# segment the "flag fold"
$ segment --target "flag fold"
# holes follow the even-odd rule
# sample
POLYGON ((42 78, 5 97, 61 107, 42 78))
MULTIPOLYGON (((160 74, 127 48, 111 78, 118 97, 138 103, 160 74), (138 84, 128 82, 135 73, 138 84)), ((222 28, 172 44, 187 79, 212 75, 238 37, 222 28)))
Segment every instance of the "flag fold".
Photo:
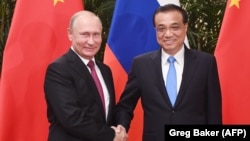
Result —
POLYGON ((46 115, 46 106, 43 89, 43 86, 45 71, 49 63, 70 48, 70 43, 67 36, 67 29, 71 15, 77 11, 83 9, 83 5, 81 0, 76 0, 72 1, 64 0, 17 0, 11 25, 3 56, 3 62, 0 87, 0 141, 43 141, 47 140, 48 128, 48 123, 46 115))
POLYGON ((250 11, 250 0, 231 0, 227 1, 225 13, 216 48, 215 49, 215 55, 217 59, 221 86, 222 91, 223 109, 223 124, 250 124, 250 114, 249 110, 250 104, 250 89, 249 85, 250 75, 250 62, 248 61, 250 52, 249 40, 250 22, 250 17, 247 15, 250 11))

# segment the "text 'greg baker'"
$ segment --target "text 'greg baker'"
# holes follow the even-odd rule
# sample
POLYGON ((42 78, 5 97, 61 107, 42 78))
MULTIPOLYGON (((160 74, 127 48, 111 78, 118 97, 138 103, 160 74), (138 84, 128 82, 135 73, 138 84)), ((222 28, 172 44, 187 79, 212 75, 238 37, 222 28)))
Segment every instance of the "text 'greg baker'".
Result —
POLYGON ((186 138, 190 138, 190 137, 192 133, 192 136, 219 136, 219 132, 221 131, 215 130, 217 131, 213 131, 206 129, 202 130, 198 129, 193 129, 191 134, 191 131, 191 130, 186 131, 173 129, 170 129, 169 131, 169 135, 172 136, 180 136, 178 137, 182 136, 186 138))

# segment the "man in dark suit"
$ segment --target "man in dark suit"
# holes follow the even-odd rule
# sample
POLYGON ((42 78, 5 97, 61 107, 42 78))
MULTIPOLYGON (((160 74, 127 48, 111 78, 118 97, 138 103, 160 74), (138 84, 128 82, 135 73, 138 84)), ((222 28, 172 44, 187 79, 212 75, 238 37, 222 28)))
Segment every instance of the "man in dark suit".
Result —
POLYGON ((44 85, 45 96, 47 105, 47 115, 50 125, 49 130, 48 141, 112 141, 125 140, 126 134, 114 126, 115 100, 113 79, 110 68, 106 65, 94 58, 95 54, 99 51, 102 40, 102 27, 101 20, 94 13, 87 11, 80 11, 72 16, 68 30, 68 35, 69 39, 72 43, 70 50, 48 66, 46 73, 44 85), (97 76, 101 85, 100 89, 95 83, 96 75, 92 77, 93 71, 97 76), (93 67, 88 65, 91 60, 93 67))
POLYGON ((140 55, 134 58, 125 88, 121 96, 117 106, 117 119, 118 123, 124 126, 128 131, 133 117, 133 111, 140 97, 144 113, 143 126, 143 141, 164 141, 164 125, 197 125, 222 124, 222 107, 221 92, 218 75, 216 59, 213 55, 195 50, 189 49, 185 46, 184 41, 188 27, 188 17, 186 12, 180 7, 175 5, 171 4, 159 7, 155 12, 153 18, 156 31, 157 41, 161 48, 161 49, 140 55), (170 63, 167 61, 169 57, 174 59, 174 72, 175 80, 168 80, 168 75, 170 63), (171 90, 168 89, 168 82, 175 88, 171 90), (170 96, 172 90, 174 90, 173 95, 170 96))

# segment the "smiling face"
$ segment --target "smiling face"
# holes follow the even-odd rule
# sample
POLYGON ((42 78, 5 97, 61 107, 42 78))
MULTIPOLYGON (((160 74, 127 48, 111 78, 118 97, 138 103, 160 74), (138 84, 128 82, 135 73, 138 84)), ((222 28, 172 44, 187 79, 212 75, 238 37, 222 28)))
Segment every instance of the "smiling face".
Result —
POLYGON ((101 46, 102 40, 102 25, 100 20, 97 16, 90 12, 86 11, 82 11, 82 12, 77 13, 72 19, 70 27, 68 30, 68 36, 70 40, 75 51, 82 57, 86 59, 92 59, 99 50, 101 46))
POLYGON ((175 10, 171 10, 171 11, 160 12, 155 15, 154 24, 155 22, 156 33, 157 37, 157 41, 164 51, 171 55, 173 55, 177 53, 181 48, 183 46, 187 30, 188 24, 183 22, 183 18, 181 13, 179 11, 175 10))

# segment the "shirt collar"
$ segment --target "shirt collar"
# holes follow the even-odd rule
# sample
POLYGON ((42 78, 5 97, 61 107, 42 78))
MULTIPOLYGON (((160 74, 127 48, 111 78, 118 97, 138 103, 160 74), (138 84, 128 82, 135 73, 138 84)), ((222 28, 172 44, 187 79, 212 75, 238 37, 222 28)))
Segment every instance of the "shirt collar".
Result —
MULTIPOLYGON (((72 46, 71 47, 72 51, 74 51, 79 57, 85 65, 87 65, 89 61, 89 60, 82 57, 76 52, 72 46)), ((95 58, 94 57, 90 60, 94 61, 95 64, 95 58)))
MULTIPOLYGON (((184 64, 184 53, 185 49, 184 48, 184 44, 182 47, 173 57, 175 57, 176 61, 176 63, 180 64, 180 65, 184 64)), ((162 63, 165 63, 163 64, 167 63, 167 60, 169 56, 172 56, 167 53, 162 49, 161 48, 162 52, 161 50, 162 54, 162 63)))

